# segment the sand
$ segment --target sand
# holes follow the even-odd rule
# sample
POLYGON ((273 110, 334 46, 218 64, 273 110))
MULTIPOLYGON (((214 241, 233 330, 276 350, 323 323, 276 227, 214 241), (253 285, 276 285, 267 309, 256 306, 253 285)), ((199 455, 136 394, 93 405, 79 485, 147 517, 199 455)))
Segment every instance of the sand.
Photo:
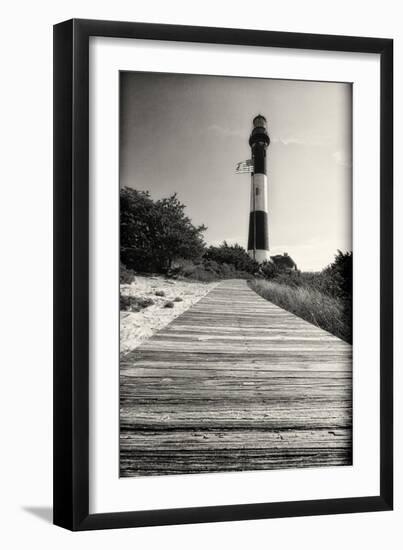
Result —
POLYGON ((162 277, 150 277, 136 276, 135 281, 129 285, 125 284, 120 285, 120 294, 152 299, 154 304, 138 312, 120 311, 120 348, 121 354, 125 355, 134 349, 193 305, 219 283, 212 283, 190 282, 178 280, 166 279, 162 277), (181 302, 174 302, 174 308, 165 308, 164 305, 169 301, 173 302, 176 297, 182 298, 181 302), (165 296, 155 296, 158 291, 164 292, 165 296))

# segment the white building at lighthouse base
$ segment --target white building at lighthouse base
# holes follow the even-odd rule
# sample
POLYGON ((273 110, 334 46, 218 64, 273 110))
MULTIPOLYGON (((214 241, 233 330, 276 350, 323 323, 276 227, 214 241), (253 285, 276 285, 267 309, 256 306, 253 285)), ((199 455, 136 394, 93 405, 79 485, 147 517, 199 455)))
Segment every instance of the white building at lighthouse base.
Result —
POLYGON ((264 250, 258 249, 254 251, 252 250, 248 250, 248 254, 249 256, 260 264, 266 261, 270 261, 270 254, 268 250, 264 250))

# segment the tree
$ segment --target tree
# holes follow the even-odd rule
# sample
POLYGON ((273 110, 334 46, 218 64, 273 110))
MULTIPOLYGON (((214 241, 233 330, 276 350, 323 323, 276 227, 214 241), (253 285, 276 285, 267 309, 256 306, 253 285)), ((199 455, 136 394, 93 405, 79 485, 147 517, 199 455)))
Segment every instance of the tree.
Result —
POLYGON ((175 258, 181 258, 191 260, 200 258, 205 248, 205 244, 201 234, 207 229, 205 225, 194 226, 189 218, 184 214, 185 206, 178 199, 176 193, 171 196, 156 202, 157 219, 156 222, 156 247, 161 266, 165 268, 169 268, 175 258))
POLYGON ((154 204, 148 192, 139 191, 127 188, 122 188, 120 194, 120 250, 121 262, 129 268, 134 269, 146 269, 151 266, 153 258, 153 236, 152 223, 154 204))
POLYGON ((153 201, 148 191, 140 191, 126 187, 121 190, 120 197, 120 243, 121 261, 130 269, 145 271, 167 271, 175 258, 195 259, 201 256, 205 247, 202 234, 206 229, 204 225, 194 226, 185 214, 185 207, 174 194, 167 198, 153 201))
POLYGON ((323 270, 323 275, 325 276, 328 288, 327 289, 329 293, 336 297, 347 299, 351 299, 352 293, 353 261, 352 251, 344 253, 338 250, 334 260, 330 265, 323 270))

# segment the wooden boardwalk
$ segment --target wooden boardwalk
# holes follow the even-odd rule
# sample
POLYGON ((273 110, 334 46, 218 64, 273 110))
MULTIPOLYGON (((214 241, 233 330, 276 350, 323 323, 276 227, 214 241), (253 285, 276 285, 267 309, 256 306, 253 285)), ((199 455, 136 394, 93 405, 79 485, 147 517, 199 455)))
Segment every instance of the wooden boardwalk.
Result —
POLYGON ((349 465, 352 461, 351 407, 352 391, 352 349, 350 345, 260 297, 242 280, 222 282, 196 304, 131 353, 121 361, 120 393, 121 414, 120 476, 135 476, 264 469, 349 465))

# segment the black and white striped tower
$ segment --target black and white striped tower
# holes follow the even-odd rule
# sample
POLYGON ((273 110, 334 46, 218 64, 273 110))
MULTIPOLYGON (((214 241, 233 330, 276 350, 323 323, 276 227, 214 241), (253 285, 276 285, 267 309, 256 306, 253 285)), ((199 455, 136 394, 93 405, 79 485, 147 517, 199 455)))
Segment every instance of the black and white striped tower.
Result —
POLYGON ((248 254, 259 263, 269 259, 268 218, 267 194, 268 196, 267 183, 266 156, 267 148, 271 142, 267 130, 267 122, 265 116, 259 115, 253 119, 253 129, 249 139, 249 144, 251 148, 251 156, 253 164, 253 169, 251 181, 251 197, 249 226, 248 247, 248 254))

